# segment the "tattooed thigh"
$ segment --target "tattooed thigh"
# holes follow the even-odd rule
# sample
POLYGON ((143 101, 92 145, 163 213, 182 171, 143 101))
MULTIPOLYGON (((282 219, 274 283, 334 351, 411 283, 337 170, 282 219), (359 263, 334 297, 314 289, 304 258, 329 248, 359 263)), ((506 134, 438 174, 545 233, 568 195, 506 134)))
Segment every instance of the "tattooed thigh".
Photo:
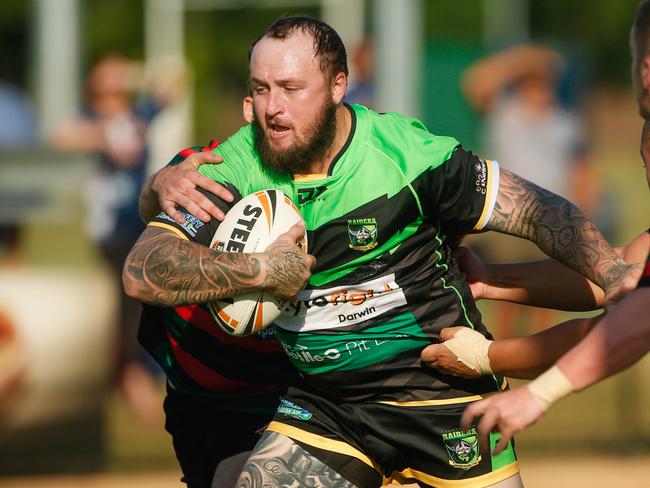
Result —
POLYGON ((355 488, 355 485, 340 476, 337 472, 309 453, 286 436, 272 431, 266 431, 258 442, 246 463, 235 488, 298 488, 303 487, 326 488, 355 488))

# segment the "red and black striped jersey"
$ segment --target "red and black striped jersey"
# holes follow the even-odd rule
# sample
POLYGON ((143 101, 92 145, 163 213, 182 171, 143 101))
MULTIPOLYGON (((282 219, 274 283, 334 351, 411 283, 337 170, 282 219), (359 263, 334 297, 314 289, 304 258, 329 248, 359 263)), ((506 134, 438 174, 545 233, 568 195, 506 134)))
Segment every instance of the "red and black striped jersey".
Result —
POLYGON ((252 336, 238 337, 227 334, 218 327, 207 308, 199 305, 193 305, 170 308, 144 305, 138 337, 140 342, 164 370, 172 387, 186 393, 221 395, 228 398, 230 406, 240 409, 252 407, 264 397, 275 406, 278 395, 284 392, 288 384, 296 381, 296 374, 285 355, 272 327, 252 336))
MULTIPOLYGON (((254 411, 275 408, 278 396, 284 392, 289 383, 295 384, 297 375, 283 351, 272 327, 252 336, 240 337, 231 336, 220 329, 205 306, 197 305, 182 306, 174 308, 160 307, 144 304, 138 335, 139 341, 163 369, 172 387, 187 394, 222 396, 227 400, 227 407, 241 411, 254 411)), ((209 146, 185 149, 177 154, 169 164, 177 164, 193 153, 213 150, 219 143, 211 142, 209 146)))

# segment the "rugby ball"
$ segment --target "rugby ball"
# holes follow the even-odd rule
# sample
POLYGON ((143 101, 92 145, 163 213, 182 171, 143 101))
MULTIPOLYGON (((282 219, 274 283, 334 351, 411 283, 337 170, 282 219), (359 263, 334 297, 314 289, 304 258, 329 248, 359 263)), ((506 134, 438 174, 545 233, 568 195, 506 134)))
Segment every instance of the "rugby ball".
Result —
MULTIPOLYGON (((264 190, 244 197, 229 210, 214 235, 210 245, 212 249, 222 252, 232 252, 255 253, 263 251, 283 233, 302 220, 300 212, 288 196, 277 190, 264 190)), ((263 290, 245 293, 231 298, 208 303, 208 307, 214 319, 221 329, 232 335, 248 335, 255 334, 271 324, 276 319, 287 304, 287 300, 275 297, 263 290)), ((298 245, 303 252, 307 253, 307 237, 306 232, 298 245)))

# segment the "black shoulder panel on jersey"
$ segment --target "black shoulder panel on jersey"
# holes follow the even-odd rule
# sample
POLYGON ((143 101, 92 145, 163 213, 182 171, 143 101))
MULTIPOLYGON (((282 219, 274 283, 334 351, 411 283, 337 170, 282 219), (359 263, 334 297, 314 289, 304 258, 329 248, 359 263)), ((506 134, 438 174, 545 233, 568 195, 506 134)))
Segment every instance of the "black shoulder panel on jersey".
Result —
POLYGON ((453 152, 449 160, 434 168, 426 171, 413 181, 413 185, 422 200, 426 215, 430 217, 432 221, 440 223, 445 230, 454 229, 472 229, 481 217, 486 201, 486 182, 484 176, 486 169, 486 163, 473 153, 465 150, 458 146, 453 152))

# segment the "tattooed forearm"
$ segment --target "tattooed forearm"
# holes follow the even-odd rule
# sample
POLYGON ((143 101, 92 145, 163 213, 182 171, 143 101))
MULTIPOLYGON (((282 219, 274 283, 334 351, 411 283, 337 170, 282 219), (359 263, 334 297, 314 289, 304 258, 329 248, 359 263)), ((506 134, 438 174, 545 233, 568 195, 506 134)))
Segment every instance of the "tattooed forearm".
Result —
POLYGON ((184 240, 165 230, 153 227, 148 227, 133 248, 126 261, 123 274, 123 282, 128 295, 144 302, 160 305, 171 306, 194 303, 203 303, 231 296, 262 287, 263 282, 263 267, 258 255, 238 253, 218 253, 204 246, 184 240))
POLYGON ((606 290, 616 287, 620 282, 635 266, 626 264, 622 259, 610 246, 599 231, 580 209, 565 199, 533 184, 502 168, 500 178, 500 183, 495 208, 486 228, 531 240, 539 246, 545 253, 585 276, 606 290))
POLYGON ((266 262, 267 270, 267 284, 270 289, 279 288, 286 285, 286 283, 294 283, 297 287, 302 287, 303 277, 309 275, 309 267, 303 256, 295 251, 295 249, 283 249, 277 245, 270 248, 274 253, 267 253, 267 258, 266 262))

